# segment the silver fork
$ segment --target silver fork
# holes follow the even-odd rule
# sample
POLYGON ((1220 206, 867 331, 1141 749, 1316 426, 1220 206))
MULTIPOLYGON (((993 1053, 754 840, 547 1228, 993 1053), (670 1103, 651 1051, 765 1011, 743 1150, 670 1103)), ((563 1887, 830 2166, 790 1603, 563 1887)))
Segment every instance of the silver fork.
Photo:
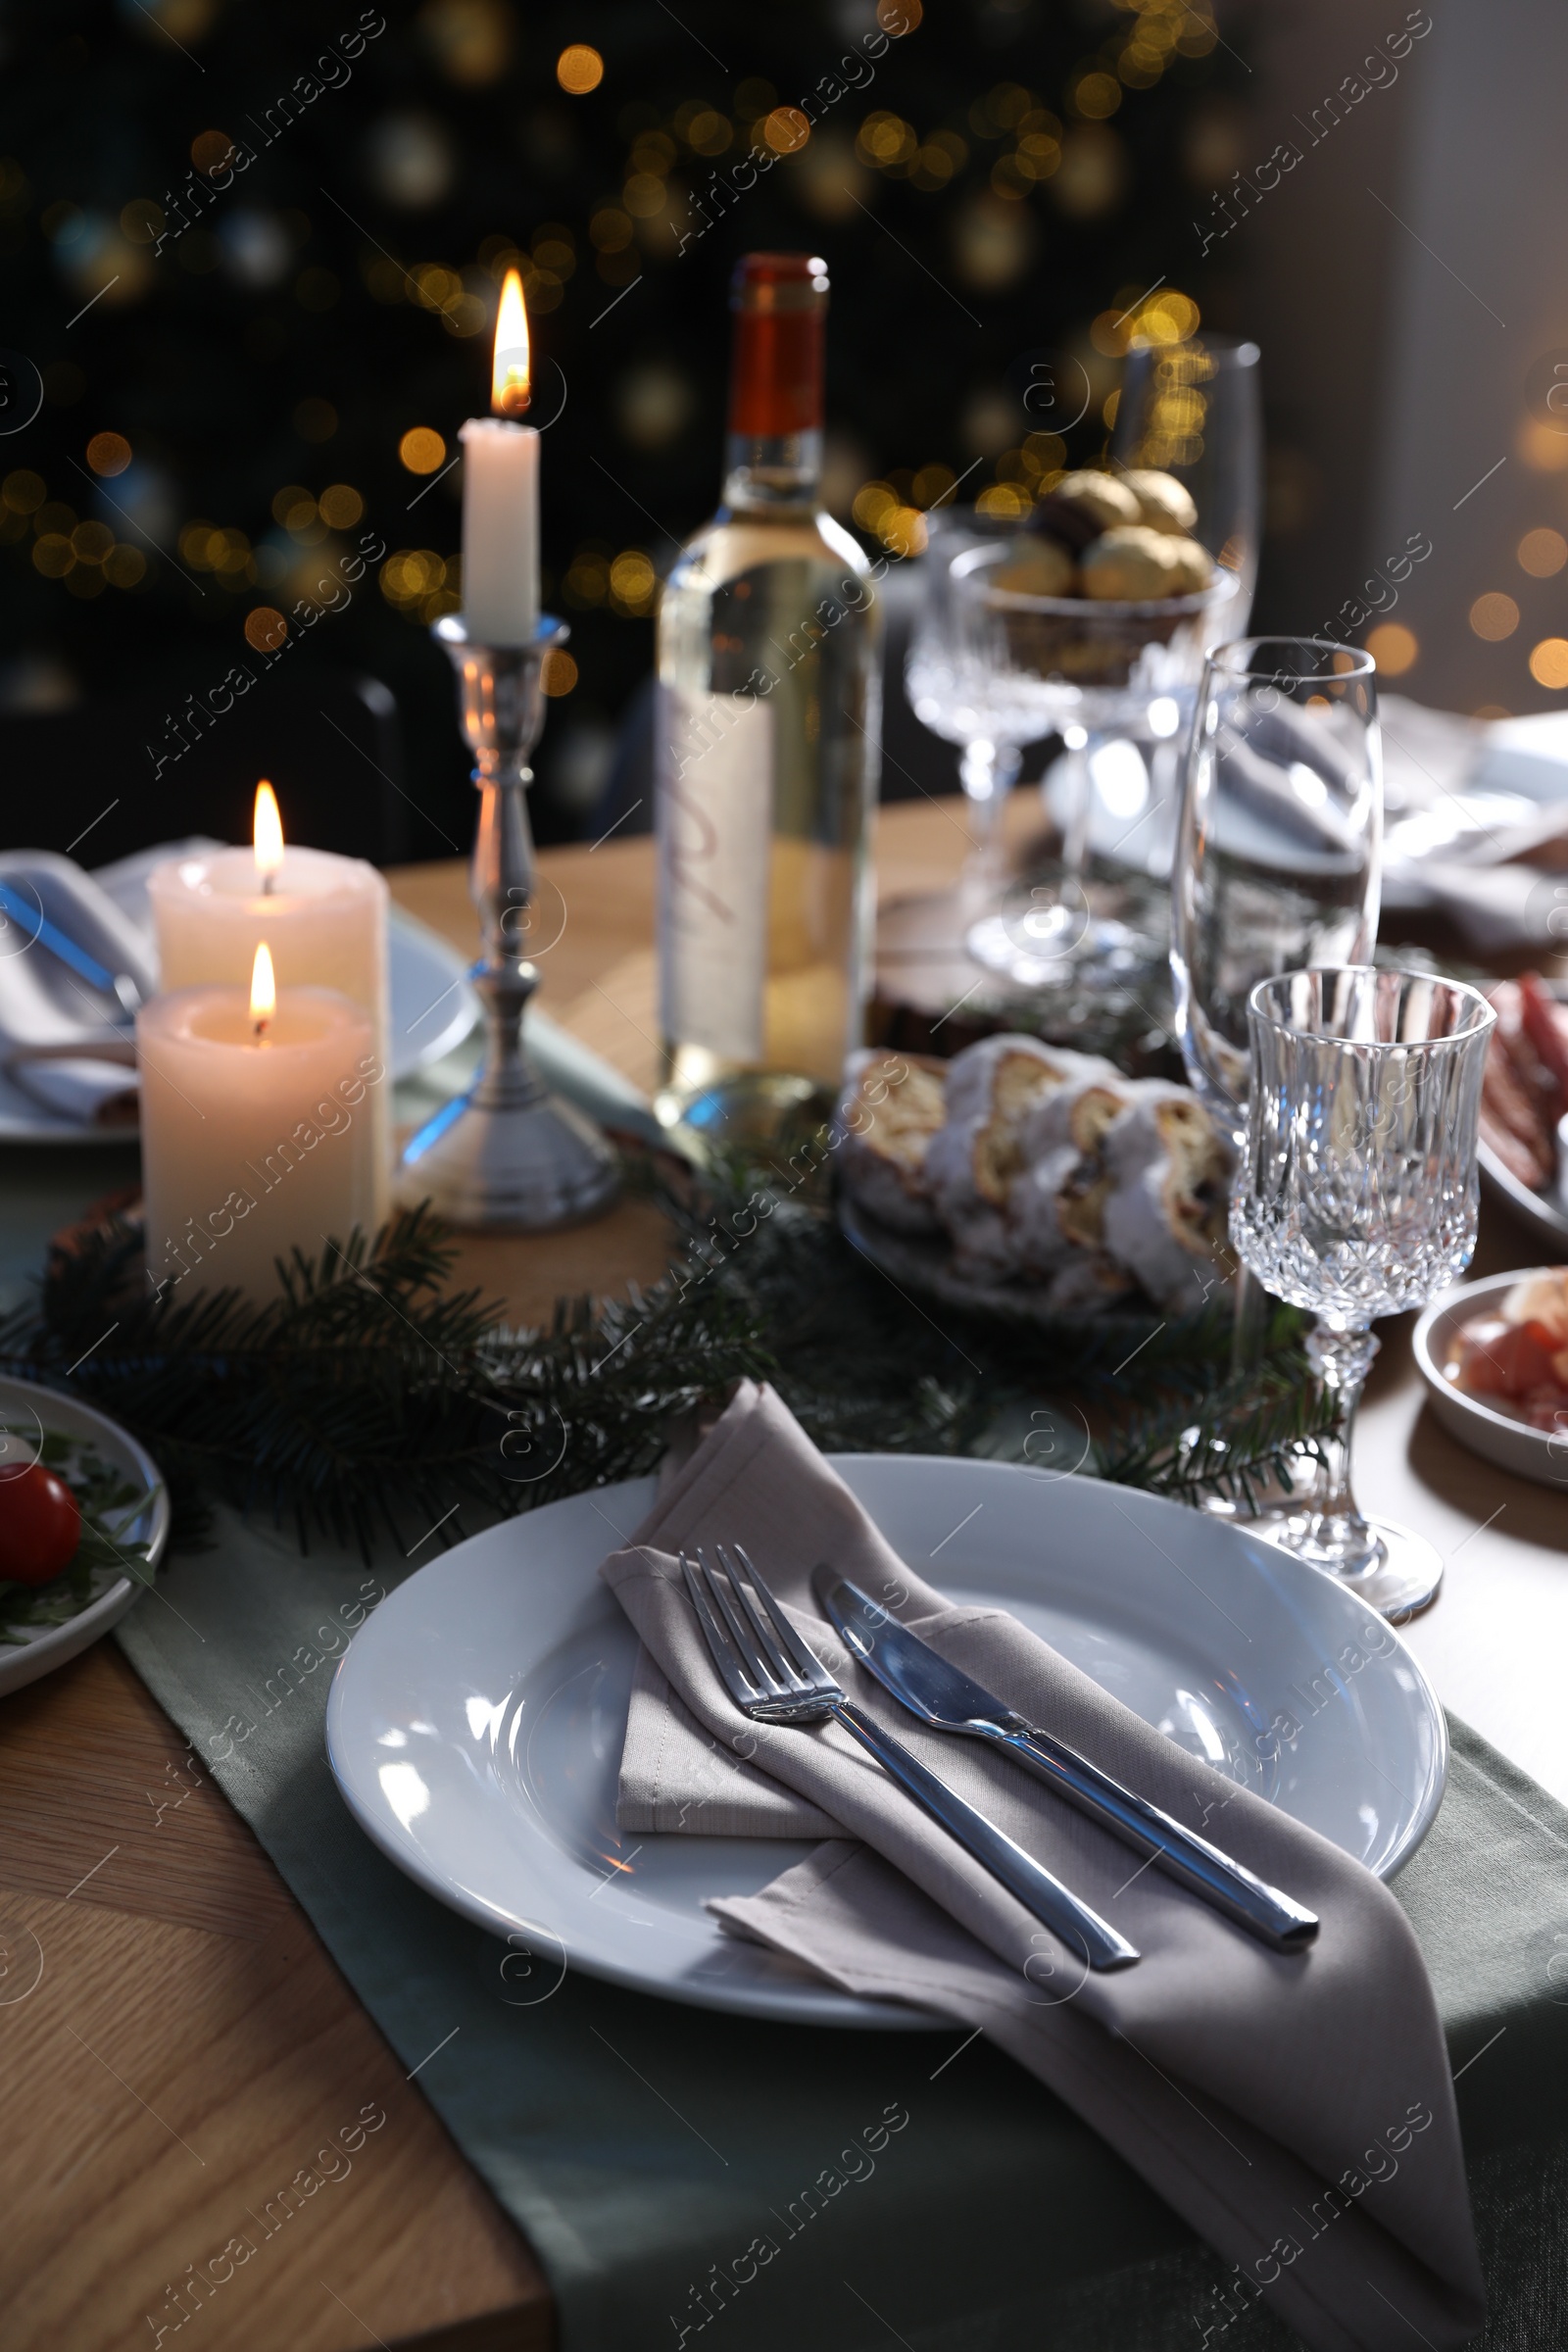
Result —
POLYGON ((796 1630, 743 1548, 715 1543, 716 1570, 699 1546, 695 1565, 683 1549, 679 1559, 688 1592, 718 1672, 738 1709, 751 1720, 802 1726, 833 1719, 852 1735, 905 1790, 1092 1970, 1109 1970, 1131 1965, 1141 1957, 1137 1948, 851 1701, 796 1630))

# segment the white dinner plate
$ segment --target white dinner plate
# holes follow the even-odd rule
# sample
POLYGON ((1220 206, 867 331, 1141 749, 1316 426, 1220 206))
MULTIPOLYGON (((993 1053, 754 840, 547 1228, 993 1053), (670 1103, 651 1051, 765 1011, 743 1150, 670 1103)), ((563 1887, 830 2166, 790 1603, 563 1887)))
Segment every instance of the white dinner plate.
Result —
POLYGON ((22 1688, 69 1661, 101 1637, 139 1597, 166 1545, 171 1520, 169 1497, 158 1468, 139 1444, 112 1419, 76 1399, 27 1382, 0 1376, 0 1424, 13 1433, 25 1457, 28 1445, 47 1433, 64 1435, 120 1470, 141 1496, 140 1507, 122 1523, 125 1538, 148 1546, 149 1571, 132 1576, 106 1568, 95 1572, 93 1592, 86 1605, 61 1626, 12 1628, 15 1637, 0 1645, 0 1695, 22 1688))
MULTIPOLYGON (((413 1575, 365 1623, 336 1671, 325 1719, 329 1762, 354 1816, 391 1859, 447 1905, 514 1942, 517 2000, 546 1998, 569 1967, 684 2002, 809 2023, 905 2028, 927 2021, 897 2004, 862 2001, 814 1983, 763 1948, 722 1936, 704 1899, 758 1890, 810 1849, 796 1841, 617 1833, 613 1808, 637 1637, 596 1569, 650 1509, 656 1482, 645 1479, 567 1498, 482 1533, 413 1575)), ((849 1454, 829 1457, 902 1557, 955 1599, 1004 1605, 1153 1726, 1388 1877, 1413 1852, 1441 1803, 1446 1758, 1444 1716, 1404 1642, 1329 1577, 1210 1517, 1122 1487, 974 1459, 849 1454)))
MULTIPOLYGON (((395 906, 388 910, 390 1067, 395 1083, 452 1052, 468 1034, 478 1017, 478 1004, 466 977, 467 963, 455 948, 427 926, 395 906)), ((126 1145, 136 1141, 136 1124, 117 1126, 83 1125, 46 1109, 0 1070, 0 1143, 86 1146, 126 1145)))
POLYGON ((1461 1324, 1497 1311, 1508 1292, 1536 1272, 1561 1272, 1557 1268, 1522 1269, 1452 1288, 1443 1293, 1423 1313, 1412 1336, 1415 1359, 1435 1411, 1446 1427, 1468 1448, 1507 1470, 1568 1492, 1568 1424, 1563 1433, 1536 1430, 1496 1403, 1466 1393, 1448 1373, 1457 1351, 1457 1334, 1461 1324))

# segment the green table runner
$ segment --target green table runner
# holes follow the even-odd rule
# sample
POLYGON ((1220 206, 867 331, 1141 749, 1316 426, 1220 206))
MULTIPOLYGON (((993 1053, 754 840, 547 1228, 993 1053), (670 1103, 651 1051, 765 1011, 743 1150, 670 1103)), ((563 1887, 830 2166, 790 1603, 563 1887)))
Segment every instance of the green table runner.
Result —
MULTIPOLYGON (((1077 2118, 982 2041, 779 2027, 668 2004, 607 1985, 503 1943, 444 1909, 389 1864, 350 1820, 325 1764, 322 1722, 332 1654, 408 1565, 322 1548, 305 1560, 286 1536, 221 1515, 214 1549, 176 1560, 117 1633, 122 1649, 270 1854, 340 1966, 470 2161, 528 2236, 558 2296, 564 2352, 664 2345, 769 2352, 824 2328, 848 2352, 905 2343, 920 2352, 989 2352, 1025 2326, 1043 2352, 1262 2351, 1295 2341, 1265 2310, 1225 2294, 1225 2269, 1077 2118)), ((1432 1972, 1451 2049, 1492 2308, 1485 2343, 1494 2352, 1534 2352, 1568 2339, 1568 1812, 1457 1722, 1448 1790, 1435 1830, 1396 1885, 1432 1972)))

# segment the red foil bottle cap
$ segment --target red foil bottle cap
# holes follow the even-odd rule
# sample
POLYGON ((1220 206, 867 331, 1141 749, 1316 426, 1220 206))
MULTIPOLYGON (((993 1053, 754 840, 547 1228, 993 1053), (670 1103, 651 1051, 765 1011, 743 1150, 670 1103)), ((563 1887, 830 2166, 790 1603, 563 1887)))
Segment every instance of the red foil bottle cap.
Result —
POLYGON ((750 253, 738 261, 731 283, 731 305, 735 319, 729 424, 731 434, 759 438, 782 437, 821 428, 823 417, 823 331, 828 293, 827 268, 823 260, 801 253, 750 253))

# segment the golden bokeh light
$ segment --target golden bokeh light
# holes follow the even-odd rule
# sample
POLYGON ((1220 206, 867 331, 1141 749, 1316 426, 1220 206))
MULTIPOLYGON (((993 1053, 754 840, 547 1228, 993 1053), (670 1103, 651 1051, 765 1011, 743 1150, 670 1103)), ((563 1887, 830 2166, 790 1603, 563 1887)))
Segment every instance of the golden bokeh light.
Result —
POLYGON ((1475 600, 1469 611, 1469 625, 1476 636, 1488 642, 1499 642, 1511 635, 1518 626, 1520 614, 1518 606, 1512 598, 1500 592, 1487 592, 1475 600))
POLYGON ((129 589, 138 585, 145 576, 147 568, 146 560, 139 549, 125 543, 120 543, 114 547, 104 561, 104 573, 110 583, 118 588, 129 589))
POLYGON ((1540 641, 1533 649, 1529 658, 1530 673, 1537 683, 1550 690, 1559 691, 1568 687, 1568 639, 1552 637, 1540 641))
POLYGON ((1381 673, 1391 677, 1402 675, 1413 666, 1419 656, 1419 642, 1415 633, 1402 623, 1391 621, 1379 624, 1368 633, 1365 650, 1372 655, 1381 673))
POLYGON ((230 163, 235 154, 234 142, 228 133, 216 129, 210 129, 197 135, 189 149, 191 162, 199 172, 210 176, 221 170, 230 163))
POLYGON ((780 155, 788 155, 799 151, 808 142, 811 127, 809 121, 800 108, 781 105, 772 110, 762 122, 762 136, 768 147, 780 155))
POLYGON ((339 422, 338 412, 331 402, 318 396, 308 396, 296 404, 293 414, 294 429, 304 439, 317 445, 330 440, 337 433, 339 422))
POLYGON ((560 648, 553 648, 545 654, 541 668, 541 688, 547 698, 558 699, 570 693, 578 681, 579 671, 577 662, 570 654, 560 648))
POLYGON ((1082 75, 1073 90, 1072 104, 1079 115, 1090 120, 1104 120, 1121 104, 1122 88, 1116 76, 1101 71, 1093 71, 1082 75))
POLYGON ((446 444, 442 435, 432 428, 417 426, 405 431, 399 442, 399 458, 404 466, 413 473, 422 475, 433 473, 442 466, 446 456, 446 444))
POLYGON ((611 608, 627 616, 641 616, 652 610, 657 588, 657 577, 653 564, 641 550, 628 550, 617 556, 610 566, 609 583, 611 608))
POLYGON ((339 483, 323 490, 318 503, 318 511, 323 520, 334 529, 349 529, 361 519, 365 511, 365 499, 353 486, 339 483))
POLYGON ((288 624, 282 613, 274 608, 260 605, 248 613, 244 625, 244 633, 249 644, 258 651, 272 652, 282 645, 287 636, 288 624))
POLYGON ((112 477, 122 472, 131 462, 132 453, 130 443, 122 435, 109 430, 95 434, 89 441, 86 450, 87 463, 95 474, 105 477, 112 477))
POLYGON ((1541 526, 1526 533, 1517 547, 1517 559, 1522 568, 1533 577, 1543 578, 1551 576, 1559 571, 1568 561, 1568 541, 1556 530, 1541 526))
POLYGON ((563 90, 573 95, 585 95, 597 88, 603 80, 605 68, 602 55, 588 44, 571 44, 562 51, 557 62, 557 79, 563 90))
POLYGON ((1527 416, 1521 421, 1516 438, 1516 452, 1528 466, 1537 471, 1553 472, 1568 468, 1568 433, 1558 429, 1539 418, 1527 416))

